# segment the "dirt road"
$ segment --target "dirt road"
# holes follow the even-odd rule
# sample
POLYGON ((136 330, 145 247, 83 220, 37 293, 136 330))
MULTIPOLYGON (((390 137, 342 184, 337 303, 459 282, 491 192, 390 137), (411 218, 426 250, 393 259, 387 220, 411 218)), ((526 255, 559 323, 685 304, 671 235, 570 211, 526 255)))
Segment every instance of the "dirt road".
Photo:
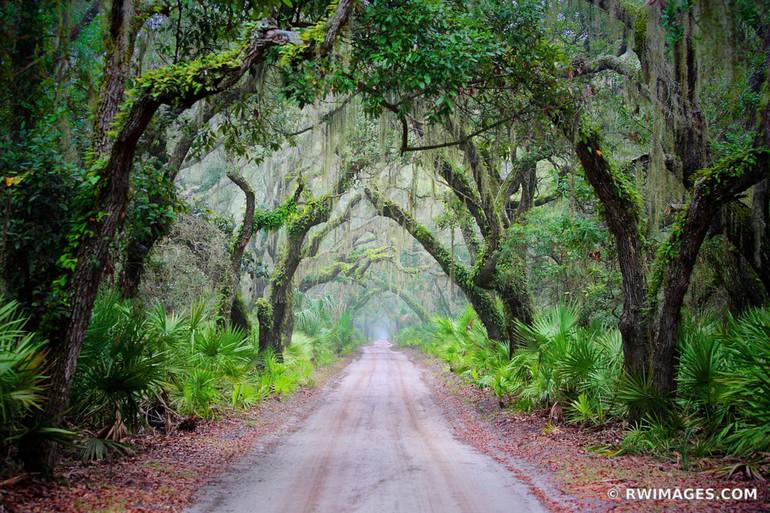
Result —
POLYGON ((319 407, 296 432, 287 435, 270 453, 246 456, 229 474, 202 491, 200 501, 188 513, 350 513, 517 513, 545 511, 535 497, 504 468, 491 459, 454 438, 446 421, 421 378, 421 371, 401 353, 392 350, 388 342, 377 342, 364 348, 362 356, 347 368, 341 380, 319 407))

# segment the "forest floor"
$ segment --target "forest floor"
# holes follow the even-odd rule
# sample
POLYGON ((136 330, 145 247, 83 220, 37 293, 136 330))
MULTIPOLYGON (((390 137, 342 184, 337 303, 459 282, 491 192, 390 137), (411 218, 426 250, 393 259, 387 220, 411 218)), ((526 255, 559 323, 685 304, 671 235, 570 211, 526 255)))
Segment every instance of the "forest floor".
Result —
POLYGON ((489 390, 482 390, 462 380, 458 375, 451 373, 445 363, 413 349, 402 349, 412 360, 426 370, 425 375, 434 397, 451 423, 455 436, 497 460, 529 487, 551 511, 600 512, 629 512, 701 513, 720 512, 753 513, 770 512, 770 488, 767 481, 741 479, 740 471, 731 479, 726 479, 725 462, 716 460, 699 460, 699 471, 684 471, 678 462, 664 462, 649 456, 629 455, 609 457, 591 449, 598 447, 617 446, 623 435, 621 428, 583 429, 575 426, 551 423, 549 411, 531 414, 499 409, 497 400, 489 390), (711 489, 757 489, 757 500, 738 501, 706 500, 625 500, 626 489, 654 489, 676 490, 711 489))
MULTIPOLYGON (((384 513, 388 511, 462 513, 565 511, 626 512, 770 512, 767 482, 728 480, 715 473, 683 471, 678 464, 641 456, 606 457, 588 448, 619 443, 620 429, 591 430, 549 423, 548 414, 523 414, 499 409, 494 396, 462 381, 441 362, 410 349, 399 350, 381 342, 365 347, 360 355, 347 358, 315 373, 316 388, 300 390, 286 399, 265 401, 248 412, 233 412, 199 424, 196 431, 146 435, 135 439, 135 455, 98 463, 67 462, 54 485, 29 478, 15 484, 0 484, 0 513, 67 513, 267 511, 290 513, 345 511, 384 513), (628 488, 758 488, 759 501, 637 501, 609 498, 616 493, 622 498, 628 488)), ((717 468, 720 462, 699 462, 717 468)))

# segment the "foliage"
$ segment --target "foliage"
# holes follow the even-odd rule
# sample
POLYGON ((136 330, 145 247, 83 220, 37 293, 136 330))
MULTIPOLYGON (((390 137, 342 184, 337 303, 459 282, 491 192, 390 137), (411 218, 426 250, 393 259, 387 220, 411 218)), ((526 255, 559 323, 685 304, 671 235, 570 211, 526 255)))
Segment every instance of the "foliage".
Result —
POLYGON ((506 76, 511 79, 524 71, 525 62, 544 55, 538 31, 541 6, 533 2, 504 3, 492 0, 466 5, 443 1, 412 0, 395 4, 384 1, 371 2, 355 27, 350 61, 346 68, 335 75, 333 82, 336 92, 362 91, 365 110, 378 114, 384 109, 391 110, 402 116, 414 109, 420 98, 425 98, 426 117, 434 121, 452 112, 459 98, 466 89, 475 91, 494 103, 496 93, 487 97, 482 88, 476 91, 474 81, 480 77, 506 76), (505 44, 501 44, 499 37, 506 38, 505 44))
POLYGON ((289 199, 273 210, 269 210, 262 208, 256 208, 254 216, 254 227, 255 231, 259 230, 274 231, 279 229, 285 224, 292 214, 296 214, 297 206, 293 198, 289 199))
POLYGON ((583 216, 560 205, 550 208, 534 209, 528 213, 525 224, 515 227, 515 234, 524 238, 532 263, 529 273, 529 284, 531 289, 539 291, 535 299, 539 305, 550 305, 566 300, 577 301, 583 306, 581 313, 585 322, 586 313, 590 311, 592 319, 608 323, 617 322, 617 313, 621 304, 620 279, 614 245, 606 228, 595 216, 583 216))
POLYGON ((726 452, 744 457, 770 452, 770 357, 770 308, 749 310, 739 318, 730 318, 723 329, 710 336, 706 334, 697 343, 702 344, 680 367, 680 382, 690 387, 690 393, 684 396, 686 401, 697 404, 702 412, 706 433, 715 436, 718 446, 726 452))
POLYGON ((602 422, 614 407, 613 402, 617 382, 621 374, 622 358, 620 337, 617 330, 594 326, 586 328, 578 326, 579 310, 576 306, 564 305, 547 310, 537 316, 531 325, 518 324, 519 333, 528 346, 518 351, 513 360, 521 361, 518 372, 525 382, 521 398, 526 407, 547 406, 557 403, 566 405, 568 413, 574 419, 602 422))
POLYGON ((449 2, 406 1, 394 5, 390 2, 376 1, 368 6, 352 43, 353 49, 349 74, 338 78, 340 86, 355 86, 348 77, 355 74, 361 89, 370 93, 365 99, 366 108, 372 112, 379 112, 387 101, 380 91, 387 91, 404 100, 400 110, 407 113, 412 103, 408 98, 424 94, 434 99, 434 114, 444 114, 450 112, 458 90, 474 76, 482 62, 488 62, 498 49, 478 18, 472 18, 465 10, 457 9, 449 2))
POLYGON ((26 320, 20 313, 18 304, 13 301, 8 302, 0 296, 0 448, 4 448, 12 440, 24 434, 25 430, 22 420, 28 414, 41 408, 44 400, 43 390, 44 372, 44 353, 42 341, 36 339, 34 334, 23 330, 26 320))
POLYGON ((182 213, 172 226, 169 234, 162 240, 155 244, 146 262, 143 277, 140 283, 139 298, 147 304, 157 302, 180 315, 184 311, 190 309, 195 303, 205 299, 213 303, 222 283, 226 283, 230 278, 231 269, 228 250, 229 235, 222 230, 219 223, 223 218, 213 218, 201 212, 182 213))
POLYGON ((56 128, 61 122, 62 113, 54 112, 41 119, 41 128, 24 134, 24 143, 6 142, 0 149, 0 167, 4 176, 0 188, 0 209, 3 213, 3 236, 0 248, 3 264, 3 279, 8 291, 25 308, 35 328, 51 306, 50 285, 61 272, 59 266, 60 256, 67 243, 65 236, 71 219, 77 208, 71 193, 86 185, 81 180, 79 169, 66 161, 59 145, 61 134, 56 128))
MULTIPOLYGON (((200 205, 182 206, 166 168, 181 125, 194 140, 185 164, 200 166, 202 178, 193 194, 218 195, 225 166, 209 162, 222 158, 257 165, 265 183, 263 205, 275 204, 290 176, 308 176, 308 191, 327 184, 338 161, 356 163, 382 192, 376 208, 393 212, 406 194, 413 247, 391 236, 389 255, 357 244, 368 236, 380 237, 381 224, 368 229, 351 207, 344 222, 316 238, 317 262, 327 262, 326 250, 345 251, 341 275, 360 283, 369 273, 409 274, 419 292, 437 290, 444 313, 464 307, 463 294, 446 296, 419 246, 429 249, 451 281, 461 286, 490 327, 506 332, 511 305, 501 284, 533 303, 540 312, 503 344, 489 339, 475 311, 402 330, 399 340, 434 354, 474 385, 492 390, 502 408, 563 412, 566 421, 584 426, 620 421, 628 410, 642 414, 620 448, 628 452, 723 454, 751 458, 769 451, 767 309, 755 310, 736 318, 692 318, 680 329, 674 397, 659 393, 650 376, 624 376, 618 320, 642 310, 643 337, 653 338, 657 300, 672 264, 693 241, 690 226, 714 215, 699 201, 751 208, 739 221, 748 227, 767 225, 766 195, 760 186, 749 198, 741 197, 770 150, 755 146, 757 121, 767 104, 764 2, 739 1, 700 6, 692 0, 660 2, 622 1, 610 11, 572 2, 411 0, 354 2, 342 44, 319 53, 338 0, 179 0, 131 10, 128 32, 139 35, 125 54, 114 54, 108 13, 99 2, 54 3, 13 0, 0 6, 0 118, 5 129, 0 135, 1 291, 16 301, 0 306, 0 436, 6 441, 25 434, 20 420, 44 405, 43 373, 44 337, 61 340, 80 246, 106 218, 119 235, 102 243, 129 262, 162 235, 147 261, 138 302, 125 301, 109 291, 99 296, 78 363, 67 421, 87 430, 86 460, 120 449, 125 433, 141 430, 158 413, 212 417, 227 408, 248 408, 264 398, 312 385, 312 369, 354 349, 364 339, 337 296, 297 297, 292 311, 297 329, 283 355, 258 350, 257 334, 239 332, 214 313, 222 283, 231 283, 227 241, 235 230, 233 221, 200 205), (106 155, 93 154, 94 119, 101 120, 100 93, 125 97, 111 126, 113 138, 140 102, 165 103, 141 135, 129 176, 106 189, 106 155), (273 44, 235 87, 203 104, 191 105, 196 97, 219 90, 247 56, 249 40, 263 17, 272 26, 300 33, 303 44, 273 44), (617 259, 623 230, 607 231, 617 213, 633 224, 634 258, 617 259), (621 290, 621 264, 629 281, 631 266, 650 297, 636 305, 621 290), (105 77, 119 77, 108 56, 126 57, 126 91, 102 91, 105 77), (588 181, 574 172, 577 156, 601 162, 602 178, 588 181), (351 135, 351 126, 374 128, 379 118, 380 148, 371 133, 351 135), (446 199, 453 178, 472 192, 446 199), (526 213, 525 186, 538 195, 526 213), (436 177, 438 159, 447 161, 446 176, 436 177), (530 163, 531 179, 517 173, 522 162, 530 163), (404 150, 429 146, 422 159, 404 150), (495 275, 485 282, 484 265, 493 263, 495 275), (435 206, 450 208, 431 224, 435 206), (668 94, 689 80, 686 94, 668 94), (400 139, 403 156, 389 154, 400 139), (648 30, 648 23, 659 20, 664 29, 648 30)), ((274 210, 257 209, 254 220, 261 241, 253 248, 254 262, 275 262, 274 244, 287 234, 300 235, 331 211, 333 194, 296 206, 297 194, 274 210)), ((716 222, 726 241, 741 239, 733 250, 750 278, 763 277, 761 237, 732 233, 738 220, 716 222)), ((255 293, 255 310, 266 327, 273 320, 270 306, 255 293)), ((270 274, 243 265, 257 291, 270 274)), ((766 282, 739 286, 759 291, 753 305, 767 300, 766 282)), ((279 265, 273 283, 292 286, 279 265)), ((686 298, 686 305, 697 313, 698 299, 686 298)), ((690 283, 699 285, 699 263, 690 283)))
POLYGON ((580 311, 574 304, 543 310, 530 325, 519 323, 518 328, 522 343, 509 358, 507 348, 489 340, 470 308, 455 320, 436 318, 431 324, 404 328, 395 339, 401 345, 414 346, 447 362, 451 370, 477 386, 489 388, 503 406, 509 403, 515 408, 547 410, 557 403, 563 408, 566 422, 582 425, 598 425, 623 418, 628 407, 641 413, 640 422, 630 426, 623 441, 612 453, 649 453, 666 459, 676 452, 682 457, 729 455, 762 462, 769 450, 770 402, 770 309, 754 309, 737 318, 728 318, 724 323, 711 316, 686 322, 679 339, 681 356, 677 382, 676 400, 660 395, 647 378, 635 379, 623 374, 620 333, 615 329, 579 325, 580 311))
MULTIPOLYGON (((531 325, 517 324, 522 343, 510 356, 507 346, 489 340, 472 310, 468 310, 456 321, 436 319, 432 328, 430 342, 422 342, 423 348, 448 362, 451 369, 480 386, 490 388, 503 406, 508 399, 518 408, 526 410, 548 408, 558 403, 567 408, 572 419, 594 423, 602 421, 613 408, 614 386, 621 373, 620 337, 616 330, 577 327, 579 312, 576 307, 564 305, 548 310, 537 316, 531 325)), ((415 339, 413 333, 427 328, 409 330, 399 337, 400 342, 408 344, 415 339)))
POLYGON ((183 206, 176 196, 176 192, 173 185, 166 176, 163 163, 151 157, 145 157, 132 175, 132 200, 129 205, 126 224, 127 239, 145 240, 152 236, 157 237, 166 233, 176 219, 175 212, 182 210, 183 206))
POLYGON ((152 394, 159 392, 163 371, 164 354, 154 347, 154 341, 148 337, 145 321, 129 302, 119 298, 115 292, 102 295, 95 306, 91 323, 85 337, 71 396, 75 417, 80 424, 106 429, 113 439, 119 440, 127 429, 135 429, 141 420, 142 406, 152 394))
MULTIPOLYGON (((298 387, 313 386, 312 374, 315 367, 327 365, 362 341, 349 315, 337 320, 326 317, 317 327, 308 322, 302 325, 315 335, 296 332, 281 358, 271 350, 259 353, 257 334, 248 336, 238 329, 222 323, 212 312, 216 310, 203 302, 196 303, 185 313, 170 312, 160 302, 148 309, 130 300, 121 299, 115 291, 103 291, 98 298, 84 342, 72 392, 71 402, 73 407, 70 417, 80 427, 96 430, 97 436, 87 436, 83 443, 84 459, 98 459, 112 452, 123 452, 127 448, 121 444, 127 434, 146 424, 152 410, 171 406, 178 415, 210 418, 226 408, 248 408, 269 396, 292 394, 298 387)), ((31 390, 28 396, 18 395, 18 399, 25 399, 28 408, 40 403, 39 390, 26 378, 31 390)), ((26 356, 19 354, 21 363, 40 347, 28 342, 18 347, 26 350, 26 356)), ((29 372, 37 369, 29 364, 29 372)))

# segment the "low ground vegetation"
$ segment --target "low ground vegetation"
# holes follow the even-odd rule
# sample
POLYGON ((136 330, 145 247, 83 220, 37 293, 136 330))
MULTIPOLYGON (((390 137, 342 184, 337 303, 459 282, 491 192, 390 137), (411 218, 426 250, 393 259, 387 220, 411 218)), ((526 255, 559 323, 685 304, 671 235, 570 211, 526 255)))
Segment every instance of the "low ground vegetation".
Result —
MULTIPOLYGON (((65 429, 31 424, 26 420, 43 406, 45 398, 45 353, 43 340, 24 330, 25 321, 15 302, 4 302, 0 308, 0 378, 2 455, 9 463, 14 454, 14 442, 24 436, 46 436, 55 438, 84 460, 99 460, 111 454, 132 451, 126 441, 138 432, 194 429, 199 419, 210 419, 232 410, 247 409, 270 397, 291 395, 300 387, 313 386, 313 370, 353 351, 363 340, 346 316, 338 321, 327 315, 302 319, 292 337, 291 344, 281 356, 269 349, 259 352, 257 331, 248 334, 223 322, 213 304, 199 302, 183 312, 168 311, 159 303, 147 308, 134 301, 123 299, 116 292, 107 290, 98 299, 84 343, 73 385, 65 429)), ((310 310, 324 310, 310 303, 310 310)))
POLYGON ((737 318, 704 317, 690 320, 679 338, 680 364, 677 379, 677 395, 673 398, 659 397, 645 380, 633 380, 624 374, 622 366, 622 344, 617 329, 599 325, 581 325, 579 308, 571 304, 544 310, 530 325, 518 324, 519 342, 510 352, 508 346, 490 340, 472 310, 468 309, 456 319, 436 318, 430 324, 406 328, 397 335, 397 342, 403 346, 413 346, 446 362, 451 370, 469 382, 492 391, 502 407, 548 415, 554 423, 561 421, 592 428, 622 424, 630 407, 642 412, 640 421, 626 425, 625 437, 618 446, 596 448, 607 455, 626 453, 648 453, 663 458, 680 458, 685 467, 699 458, 728 456, 737 458, 746 473, 758 477, 767 471, 770 430, 770 355, 767 341, 770 337, 770 312, 767 308, 751 310, 737 318))

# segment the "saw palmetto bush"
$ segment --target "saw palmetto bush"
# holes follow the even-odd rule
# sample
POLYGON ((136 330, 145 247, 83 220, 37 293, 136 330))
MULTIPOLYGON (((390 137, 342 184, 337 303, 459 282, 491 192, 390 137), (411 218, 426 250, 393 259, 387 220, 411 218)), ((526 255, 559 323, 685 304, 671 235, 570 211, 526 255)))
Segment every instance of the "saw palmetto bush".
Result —
MULTIPOLYGON (((187 311, 173 312, 159 303, 146 307, 139 302, 123 299, 116 291, 105 290, 98 296, 83 344, 70 395, 68 425, 79 431, 83 459, 99 459, 117 451, 127 451, 126 436, 150 425, 167 427, 185 416, 209 418, 228 408, 247 408, 272 395, 288 395, 302 386, 313 386, 313 368, 331 363, 339 355, 347 353, 363 341, 350 316, 332 314, 330 301, 310 302, 301 326, 310 333, 296 332, 281 357, 270 349, 259 353, 257 331, 248 334, 218 319, 213 302, 197 301, 187 311)), ((23 330, 25 321, 16 303, 0 301, 0 448, 6 456, 13 441, 30 431, 29 424, 21 421, 43 405, 45 372, 44 343, 23 330)), ((72 440, 74 432, 37 425, 34 432, 51 437, 72 440)))
POLYGON ((480 387, 487 387, 495 394, 501 407, 510 403, 523 410, 549 408, 558 403, 567 411, 567 419, 579 423, 601 423, 616 410, 613 401, 622 367, 621 339, 617 330, 597 326, 579 327, 580 309, 573 305, 562 305, 544 311, 537 315, 531 324, 517 323, 518 345, 511 354, 508 344, 489 339, 475 312, 470 307, 456 319, 437 318, 427 325, 406 328, 395 338, 400 345, 414 346, 447 362, 451 370, 480 387))
POLYGON ((13 301, 7 302, 0 296, 0 451, 4 452, 10 442, 24 434, 25 428, 22 423, 24 417, 42 406, 44 398, 44 390, 42 385, 44 378, 44 360, 43 343, 35 338, 34 334, 26 332, 24 328, 26 319, 20 314, 18 304, 13 301))
POLYGON ((517 389, 518 382, 514 379, 508 345, 488 338, 486 331, 474 310, 469 307, 455 319, 443 318, 436 318, 426 325, 407 327, 396 336, 396 342, 402 346, 414 346, 447 362, 451 371, 459 374, 468 381, 480 387, 488 387, 493 391, 501 407, 504 406, 517 389))
POLYGON ((181 340, 185 339, 189 331, 199 324, 200 320, 205 304, 199 303, 192 307, 191 315, 179 314, 172 312, 168 312, 161 302, 157 302, 154 307, 147 312, 147 327, 148 335, 153 338, 159 348, 170 349, 177 346, 181 340))
POLYGON ((167 390, 180 414, 212 417, 215 407, 227 405, 244 407, 254 404, 258 398, 253 388, 256 377, 255 361, 257 349, 254 337, 249 337, 240 329, 220 323, 205 304, 199 303, 192 307, 190 313, 183 316, 156 314, 153 318, 156 324, 152 331, 156 333, 173 333, 164 343, 168 346, 168 365, 167 390))
POLYGON ((474 310, 469 307, 455 319, 439 318, 434 320, 435 328, 432 333, 433 344, 430 352, 443 359, 449 364, 452 371, 462 374, 474 381, 479 380, 489 370, 496 358, 497 347, 487 336, 484 328, 474 310))
POLYGON ((216 405, 230 403, 237 406, 253 405, 255 395, 249 385, 257 380, 253 365, 256 354, 255 344, 240 330, 218 324, 206 303, 197 303, 187 312, 179 313, 169 312, 160 304, 145 310, 113 292, 105 292, 99 297, 85 338, 72 392, 73 418, 78 425, 96 430, 99 435, 119 439, 126 431, 134 431, 144 423, 150 406, 171 404, 180 414, 210 417, 216 405))
POLYGON ((562 305, 540 312, 530 324, 517 323, 519 345, 509 357, 507 345, 490 340, 471 308, 455 319, 438 318, 424 325, 407 327, 396 335, 398 345, 416 347, 447 362, 451 370, 477 386, 490 388, 502 406, 509 404, 521 410, 543 410, 559 405, 566 421, 581 425, 600 425, 610 421, 621 421, 631 408, 639 413, 639 422, 629 426, 624 440, 612 453, 646 453, 665 458, 677 453, 684 464, 692 457, 731 455, 762 469, 770 452, 770 309, 754 309, 737 318, 720 319, 710 316, 686 320, 679 336, 680 354, 676 396, 662 396, 646 377, 632 378, 623 373, 622 341, 618 330, 598 325, 580 325, 580 309, 574 305, 562 305))
POLYGON ((738 456, 761 455, 767 460, 770 449, 770 308, 750 310, 737 319, 729 319, 724 333, 716 343, 719 351, 711 358, 714 367, 715 383, 712 388, 701 389, 698 397, 703 401, 712 401, 716 403, 712 415, 723 427, 716 436, 718 443, 727 452, 738 456))
POLYGON ((144 407, 152 395, 159 392, 167 371, 166 355, 149 335, 143 313, 128 301, 122 300, 113 292, 101 295, 95 306, 92 321, 86 334, 72 390, 71 400, 74 419, 79 425, 97 429, 106 437, 120 439, 127 430, 134 430, 142 421, 144 407))
POLYGON ((516 351, 512 360, 516 377, 522 382, 518 404, 525 409, 550 407, 557 403, 566 409, 567 419, 588 424, 602 422, 611 410, 613 398, 622 368, 622 357, 620 336, 617 330, 596 326, 582 327, 578 325, 580 310, 576 305, 561 305, 541 312, 529 325, 521 323, 517 324, 519 334, 525 346, 516 351))
POLYGON ((680 360, 677 378, 677 393, 674 398, 659 396, 647 381, 624 379, 618 393, 618 401, 638 408, 644 415, 638 425, 632 427, 621 448, 625 452, 651 452, 653 446, 656 454, 666 453, 662 440, 681 455, 706 456, 729 455, 761 465, 766 464, 770 450, 770 309, 753 309, 736 318, 729 317, 724 321, 708 316, 696 320, 688 319, 681 331, 679 340, 680 360))
POLYGON ((332 361, 335 356, 348 354, 364 342, 364 338, 358 329, 354 326, 353 317, 349 312, 341 311, 338 303, 333 296, 327 295, 314 299, 298 294, 296 305, 297 309, 294 315, 295 322, 294 326, 295 330, 289 349, 295 344, 295 339, 299 333, 299 345, 309 343, 312 347, 313 354, 311 359, 318 365, 323 365, 332 361))

